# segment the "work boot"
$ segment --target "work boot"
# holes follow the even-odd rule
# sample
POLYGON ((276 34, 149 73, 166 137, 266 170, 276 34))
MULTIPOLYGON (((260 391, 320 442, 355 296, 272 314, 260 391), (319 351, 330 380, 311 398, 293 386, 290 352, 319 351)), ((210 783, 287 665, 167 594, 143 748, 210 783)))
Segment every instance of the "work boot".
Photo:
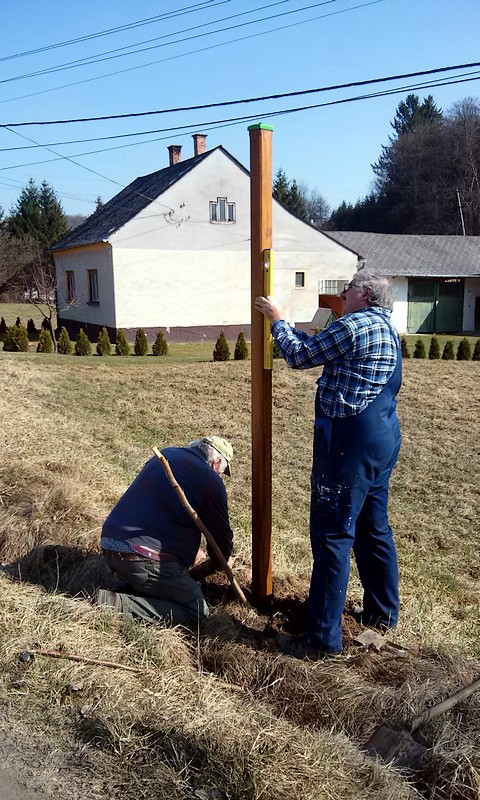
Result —
POLYGON ((95 596, 95 604, 101 606, 110 608, 122 614, 123 608, 122 599, 120 595, 113 591, 104 589, 98 589, 95 596))
POLYGON ((280 650, 285 654, 300 659, 307 659, 313 661, 317 661, 339 655, 342 651, 331 651, 311 646, 304 637, 297 637, 285 634, 281 634, 278 638, 277 642, 280 650))

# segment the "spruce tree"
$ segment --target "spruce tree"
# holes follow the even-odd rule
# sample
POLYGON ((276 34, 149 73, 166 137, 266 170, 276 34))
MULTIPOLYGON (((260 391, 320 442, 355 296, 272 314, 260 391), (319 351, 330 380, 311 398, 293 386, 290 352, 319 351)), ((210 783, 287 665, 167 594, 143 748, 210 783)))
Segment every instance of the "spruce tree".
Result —
POLYGON ((442 360, 454 360, 455 358, 454 347, 453 342, 452 340, 448 340, 445 345, 444 348, 442 355, 442 360))
POLYGON ((70 355, 72 351, 73 347, 72 343, 69 336, 68 332, 65 327, 62 327, 59 339, 57 345, 57 352, 60 354, 70 355))
POLYGON ((2 315, 0 322, 0 335, 2 335, 2 336, 6 333, 7 327, 4 317, 2 315))
POLYGON ((29 346, 28 334, 26 327, 20 324, 8 327, 5 334, 4 343, 4 351, 11 352, 28 352, 29 346))
POLYGON ((134 352, 136 356, 146 356, 148 349, 148 340, 143 328, 139 328, 136 333, 135 341, 134 346, 134 352))
POLYGON ((234 360, 246 360, 248 357, 248 348, 243 332, 240 332, 238 335, 235 346, 234 355, 234 360))
POLYGON ((108 332, 107 328, 104 326, 99 334, 96 349, 97 354, 100 356, 109 356, 111 353, 111 343, 108 332))
POLYGON ((152 347, 152 354, 155 356, 160 356, 167 355, 168 351, 168 345, 164 335, 162 331, 159 331, 157 335, 156 339, 152 347))
POLYGON ((475 361, 480 361, 480 339, 477 339, 476 343, 475 344, 472 356, 472 360, 475 361))
POLYGON ((429 360, 435 360, 440 359, 440 347, 438 338, 434 335, 431 339, 428 355, 429 360))
POLYGON ((27 322, 27 330, 29 337, 32 337, 36 335, 37 331, 34 320, 30 317, 27 322))
POLYGON ((280 350, 279 346, 276 340, 274 338, 273 345, 273 358, 277 359, 282 358, 282 354, 280 350))
POLYGON ((17 316, 15 324, 16 327, 17 325, 17 327, 21 325, 21 321, 19 316, 17 316))
POLYGON ((470 343, 467 338, 463 338, 459 343, 456 356, 457 360, 471 360, 472 355, 470 343))
POLYGON ((408 359, 410 358, 410 354, 405 336, 401 336, 401 351, 403 359, 408 359))
POLYGON ((81 327, 76 340, 75 349, 75 356, 86 356, 91 355, 91 344, 87 335, 81 327))
POLYGON ((414 350, 413 357, 415 359, 426 359, 426 354, 425 346, 422 339, 417 339, 414 350))
POLYGON ((130 351, 130 346, 127 340, 126 335, 123 329, 119 329, 117 335, 115 347, 115 351, 117 355, 122 356, 128 356, 130 351))
POLYGON ((53 341, 50 333, 47 329, 42 329, 40 333, 37 347, 36 351, 39 353, 52 353, 54 349, 53 346, 53 341))
POLYGON ((223 330, 222 330, 216 342, 215 347, 213 351, 213 361, 225 361, 229 360, 230 356, 230 352, 228 344, 224 334, 223 330))

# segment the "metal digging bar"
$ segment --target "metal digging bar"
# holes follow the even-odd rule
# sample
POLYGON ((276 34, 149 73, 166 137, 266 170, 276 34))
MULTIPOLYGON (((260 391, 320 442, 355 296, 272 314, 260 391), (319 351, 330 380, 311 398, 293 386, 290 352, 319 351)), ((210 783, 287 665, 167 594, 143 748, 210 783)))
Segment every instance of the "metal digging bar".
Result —
POLYGON ((169 481, 176 492, 182 504, 194 521, 199 530, 204 534, 205 538, 215 554, 242 604, 249 605, 245 596, 223 554, 211 533, 204 524, 196 512, 190 504, 183 490, 176 480, 168 461, 156 447, 152 447, 154 454, 158 457, 161 462, 169 481))

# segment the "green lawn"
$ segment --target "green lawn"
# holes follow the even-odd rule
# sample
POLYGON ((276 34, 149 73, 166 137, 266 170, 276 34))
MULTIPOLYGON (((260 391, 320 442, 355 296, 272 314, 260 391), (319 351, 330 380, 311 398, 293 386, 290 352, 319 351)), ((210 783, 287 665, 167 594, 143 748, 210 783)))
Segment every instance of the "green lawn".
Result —
MULTIPOLYGON (((423 341, 428 358, 428 352, 432 336, 431 334, 407 334, 402 338, 405 338, 410 355, 413 356, 416 341, 419 339, 423 341)), ((437 334, 437 338, 439 342, 440 352, 442 354, 446 342, 450 340, 453 342, 455 353, 456 353, 459 343, 464 337, 460 335, 437 334)), ((476 342, 480 337, 480 333, 479 336, 469 336, 465 337, 470 342, 472 353, 476 342)))

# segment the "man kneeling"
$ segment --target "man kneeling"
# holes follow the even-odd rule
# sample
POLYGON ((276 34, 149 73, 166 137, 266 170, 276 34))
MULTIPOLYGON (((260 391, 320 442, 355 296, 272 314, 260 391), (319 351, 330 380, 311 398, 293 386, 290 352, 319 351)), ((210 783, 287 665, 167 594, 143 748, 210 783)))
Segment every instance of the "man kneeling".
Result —
MULTIPOLYGON (((201 558, 200 532, 169 481, 160 460, 155 455, 146 464, 112 511, 103 525, 101 543, 103 554, 110 568, 120 580, 128 584, 126 591, 114 592, 100 589, 97 594, 97 603, 115 608, 125 615, 146 621, 174 625, 194 626, 209 613, 201 588, 190 575, 188 569, 201 558)), ((230 559, 233 543, 233 534, 229 520, 227 494, 221 475, 230 475, 230 463, 233 457, 233 448, 227 440, 216 436, 209 436, 192 442, 186 447, 169 447, 162 451, 189 502, 212 535, 226 559, 230 559)), ((214 569, 221 568, 214 553, 206 546, 214 569)))

